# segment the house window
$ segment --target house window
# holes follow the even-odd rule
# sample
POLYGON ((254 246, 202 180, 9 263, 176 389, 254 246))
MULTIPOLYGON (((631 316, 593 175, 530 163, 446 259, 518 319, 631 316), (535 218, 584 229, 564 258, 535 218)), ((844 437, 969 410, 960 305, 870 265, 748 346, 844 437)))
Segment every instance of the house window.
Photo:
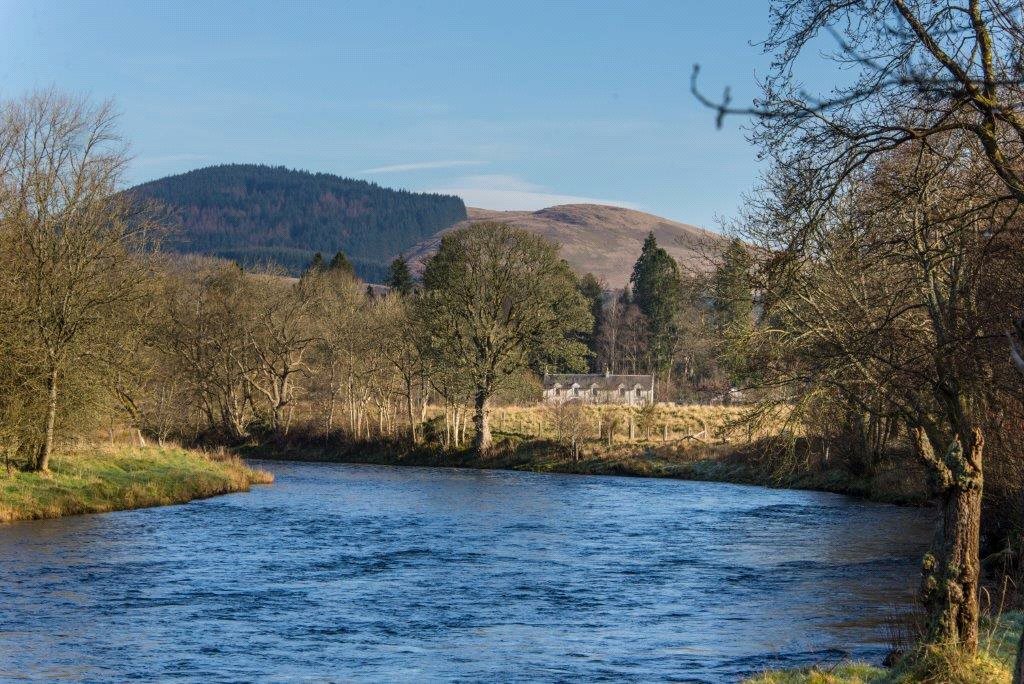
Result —
POLYGON ((619 388, 619 392, 620 396, 625 397, 627 394, 627 390, 624 388, 619 388))
POLYGON ((555 395, 557 396, 561 396, 562 392, 561 388, 556 388, 555 391, 555 395))
POLYGON ((642 390, 639 388, 637 388, 636 387, 635 392, 636 397, 641 397, 642 395, 642 390))
POLYGON ((577 388, 573 388, 572 392, 573 396, 579 396, 579 389, 577 388))
POLYGON ((598 391, 596 387, 592 387, 590 391, 592 396, 596 397, 598 392, 598 391))

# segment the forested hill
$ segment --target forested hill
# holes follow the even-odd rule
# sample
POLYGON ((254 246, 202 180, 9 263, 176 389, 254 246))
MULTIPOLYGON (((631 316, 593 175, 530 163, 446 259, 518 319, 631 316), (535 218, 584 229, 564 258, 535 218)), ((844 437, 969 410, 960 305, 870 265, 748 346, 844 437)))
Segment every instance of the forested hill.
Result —
POLYGON ((127 191, 138 197, 154 200, 171 210, 176 226, 168 245, 174 251, 206 254, 236 260, 248 266, 274 262, 295 273, 301 270, 318 250, 329 258, 339 250, 345 252, 362 278, 380 283, 392 258, 402 251, 467 217, 465 205, 459 197, 388 189, 372 183, 321 173, 311 173, 261 165, 234 164, 208 167, 142 184, 127 191))

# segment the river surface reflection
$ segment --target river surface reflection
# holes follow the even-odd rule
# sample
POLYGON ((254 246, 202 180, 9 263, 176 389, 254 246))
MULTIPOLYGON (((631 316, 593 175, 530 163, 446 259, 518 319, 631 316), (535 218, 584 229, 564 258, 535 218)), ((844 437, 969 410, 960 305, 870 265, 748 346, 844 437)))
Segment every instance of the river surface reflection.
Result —
POLYGON ((0 679, 99 681, 135 679, 188 681, 659 680, 729 682, 764 668, 816 663, 850 656, 879 662, 885 653, 883 621, 911 600, 924 540, 930 537, 930 512, 873 504, 828 494, 682 481, 461 470, 267 462, 276 485, 180 506, 0 526, 0 679))

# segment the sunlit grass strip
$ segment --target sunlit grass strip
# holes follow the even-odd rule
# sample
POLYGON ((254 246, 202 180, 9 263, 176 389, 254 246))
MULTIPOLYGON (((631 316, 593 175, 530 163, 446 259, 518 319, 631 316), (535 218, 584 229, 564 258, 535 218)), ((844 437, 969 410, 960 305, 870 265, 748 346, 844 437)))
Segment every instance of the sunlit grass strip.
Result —
POLYGON ((191 500, 247 490, 254 484, 268 484, 274 480, 270 473, 250 468, 238 457, 217 457, 180 448, 91 447, 81 449, 54 457, 49 474, 0 471, 0 521, 51 518, 84 513, 104 512, 183 503, 191 500))
POLYGON ((989 621, 978 655, 966 657, 952 649, 929 647, 918 654, 916 658, 908 658, 891 670, 860 663, 843 663, 833 666, 821 666, 810 668, 766 672, 746 680, 744 684, 910 684, 920 682, 930 682, 946 684, 1010 684, 1018 640, 1024 619, 1024 613, 1016 612, 1003 615, 997 620, 989 621))

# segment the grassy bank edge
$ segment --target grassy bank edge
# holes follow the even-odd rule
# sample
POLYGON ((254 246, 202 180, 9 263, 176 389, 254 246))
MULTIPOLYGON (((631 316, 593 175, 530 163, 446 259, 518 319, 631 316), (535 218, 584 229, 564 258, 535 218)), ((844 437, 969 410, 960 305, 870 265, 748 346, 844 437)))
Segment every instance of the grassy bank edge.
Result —
POLYGON ((921 658, 913 662, 909 660, 891 669, 855 662, 848 662, 797 669, 768 671, 745 680, 743 684, 912 684, 916 682, 941 682, 945 684, 1010 684, 1016 656, 1016 649, 1024 623, 1024 612, 1009 612, 987 621, 984 631, 984 637, 977 656, 968 660, 956 653, 937 648, 929 649, 921 658))
POLYGON ((69 515, 106 512, 176 504, 229 493, 247 491, 253 484, 270 484, 274 479, 270 473, 248 467, 238 456, 219 457, 199 451, 173 447, 136 447, 93 446, 79 448, 56 456, 52 461, 50 473, 0 472, 0 522, 61 517, 69 515))
POLYGON ((543 440, 503 440, 499 437, 494 452, 486 457, 478 457, 467 449, 447 450, 431 446, 414 446, 401 442, 367 442, 351 444, 267 443, 243 445, 236 452, 246 457, 279 460, 334 462, 397 466, 442 467, 506 470, 547 473, 663 478, 819 491, 848 495, 879 502, 903 505, 928 505, 926 492, 899 488, 883 478, 858 477, 840 469, 778 473, 758 462, 755 456, 718 449, 698 450, 682 457, 650 444, 622 444, 597 453, 586 454, 577 461, 570 459, 557 444, 543 440))

